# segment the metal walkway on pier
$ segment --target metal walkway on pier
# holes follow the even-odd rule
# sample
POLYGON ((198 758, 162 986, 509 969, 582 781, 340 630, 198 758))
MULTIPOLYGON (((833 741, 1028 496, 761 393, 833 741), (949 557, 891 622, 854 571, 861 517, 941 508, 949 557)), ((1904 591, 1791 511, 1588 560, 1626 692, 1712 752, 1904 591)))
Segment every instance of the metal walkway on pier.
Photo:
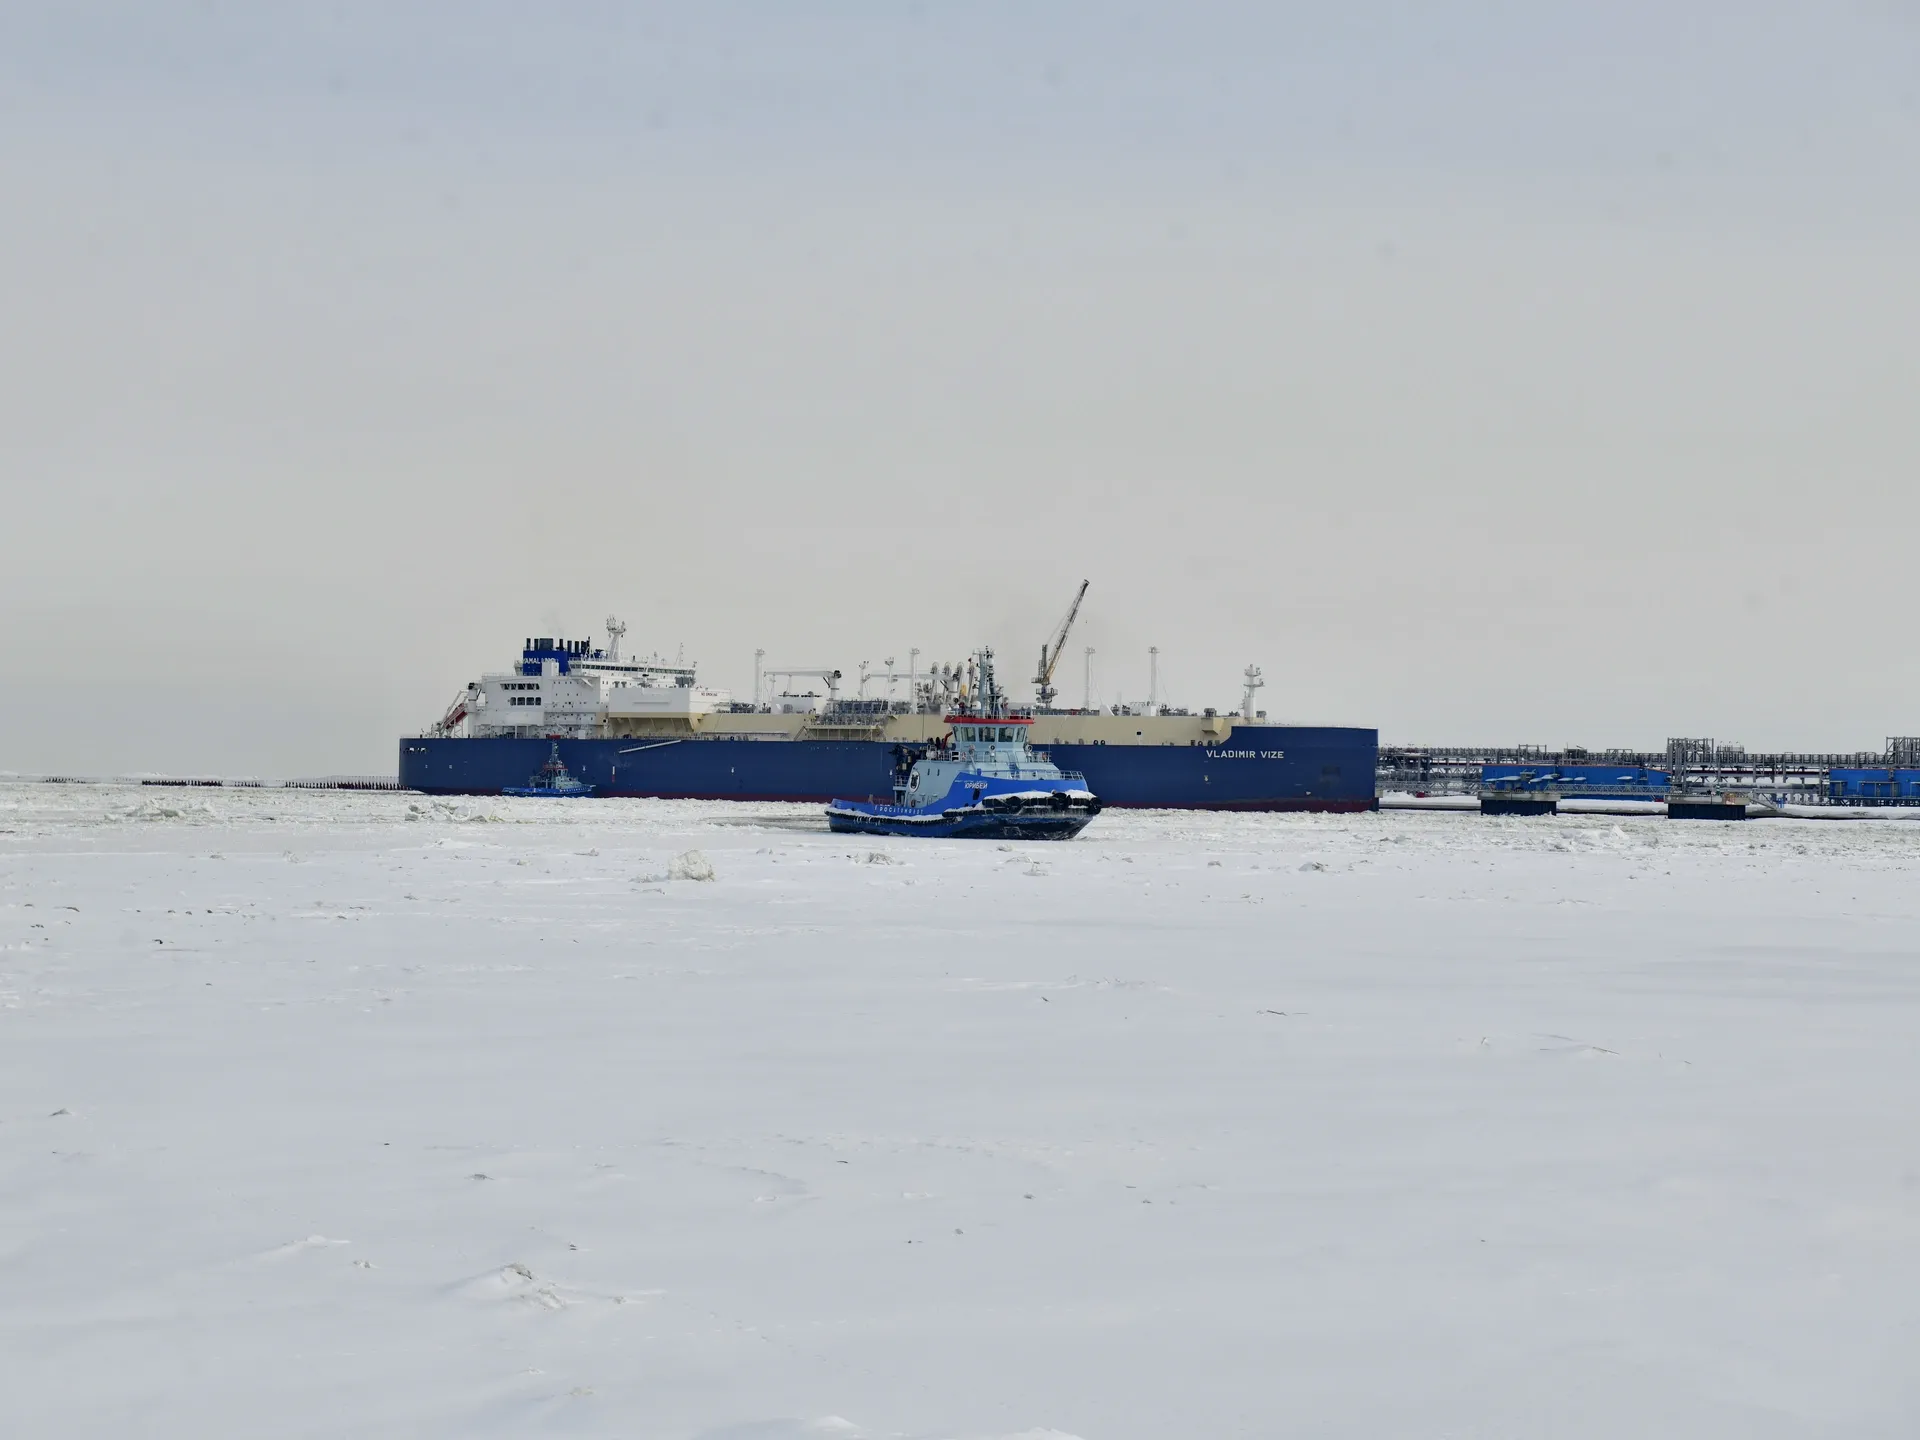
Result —
MULTIPOLYGON (((1750 753, 1742 746, 1699 737, 1675 737, 1659 752, 1621 749, 1549 748, 1542 746, 1380 746, 1376 775, 1377 794, 1404 793, 1418 796, 1477 795, 1489 790, 1488 769, 1525 771, 1546 789, 1562 771, 1590 772, 1600 766, 1661 773, 1668 783, 1658 792, 1640 790, 1641 799, 1743 794, 1781 804, 1834 805, 1920 805, 1920 737, 1889 737, 1882 752, 1800 752, 1750 753)), ((1578 783, 1571 790, 1598 797, 1600 790, 1578 783)))

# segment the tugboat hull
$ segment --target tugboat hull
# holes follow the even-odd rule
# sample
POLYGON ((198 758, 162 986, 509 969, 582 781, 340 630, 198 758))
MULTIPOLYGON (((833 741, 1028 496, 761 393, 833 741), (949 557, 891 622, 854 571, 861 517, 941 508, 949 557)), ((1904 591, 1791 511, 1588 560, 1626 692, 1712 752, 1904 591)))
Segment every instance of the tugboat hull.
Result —
POLYGON ((1065 840, 1076 836, 1094 816, 1092 811, 1069 812, 1035 811, 1025 813, 978 810, 926 813, 890 806, 851 806, 839 801, 826 812, 830 830, 837 833, 938 838, 1065 840))
MULTIPOLYGON (((841 833, 930 836, 935 838, 1068 839, 1078 834, 1102 809, 1102 801, 1085 787, 1080 777, 1027 774, 1018 779, 961 771, 940 799, 914 804, 836 799, 825 808, 830 830, 841 833)), ((916 765, 912 778, 917 785, 924 761, 916 765)), ((896 791, 904 796, 909 786, 896 791)))

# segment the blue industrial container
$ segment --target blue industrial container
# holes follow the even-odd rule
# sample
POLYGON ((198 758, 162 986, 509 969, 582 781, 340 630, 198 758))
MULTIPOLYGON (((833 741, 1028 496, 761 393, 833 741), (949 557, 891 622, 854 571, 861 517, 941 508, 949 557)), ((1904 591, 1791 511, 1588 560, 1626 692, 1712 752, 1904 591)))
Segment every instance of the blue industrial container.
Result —
POLYGON ((1525 765, 1505 763, 1481 766, 1481 791, 1520 793, 1546 791, 1568 798, 1621 798, 1659 800, 1667 797, 1670 776, 1664 771, 1624 764, 1584 763, 1560 765, 1525 765))
POLYGON ((1828 799, 1833 803, 1866 806, 1920 803, 1920 769, 1860 768, 1836 768, 1829 769, 1827 776, 1828 799))

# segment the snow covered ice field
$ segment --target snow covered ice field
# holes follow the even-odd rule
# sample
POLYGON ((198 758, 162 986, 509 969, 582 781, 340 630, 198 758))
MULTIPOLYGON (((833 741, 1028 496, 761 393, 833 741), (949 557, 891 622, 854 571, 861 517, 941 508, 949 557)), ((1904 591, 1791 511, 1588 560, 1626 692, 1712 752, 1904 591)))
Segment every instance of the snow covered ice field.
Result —
POLYGON ((812 809, 633 802, 431 801, 406 795, 0 786, 0 1433, 21 1436, 602 1436, 762 1440, 877 1437, 1911 1437, 1920 1415, 1920 823, 1278 816, 1110 813, 1061 846, 830 837, 812 809), (669 878, 676 856, 699 849, 716 878, 669 878))

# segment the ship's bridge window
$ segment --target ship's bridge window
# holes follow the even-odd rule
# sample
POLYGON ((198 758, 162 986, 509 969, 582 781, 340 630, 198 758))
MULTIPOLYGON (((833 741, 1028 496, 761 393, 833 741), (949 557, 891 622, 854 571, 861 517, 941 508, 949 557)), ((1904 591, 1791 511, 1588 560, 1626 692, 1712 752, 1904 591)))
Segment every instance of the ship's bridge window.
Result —
POLYGON ((1001 742, 1012 742, 1014 738, 1014 730, 1010 727, 1001 727, 999 733, 999 738, 1001 742))

